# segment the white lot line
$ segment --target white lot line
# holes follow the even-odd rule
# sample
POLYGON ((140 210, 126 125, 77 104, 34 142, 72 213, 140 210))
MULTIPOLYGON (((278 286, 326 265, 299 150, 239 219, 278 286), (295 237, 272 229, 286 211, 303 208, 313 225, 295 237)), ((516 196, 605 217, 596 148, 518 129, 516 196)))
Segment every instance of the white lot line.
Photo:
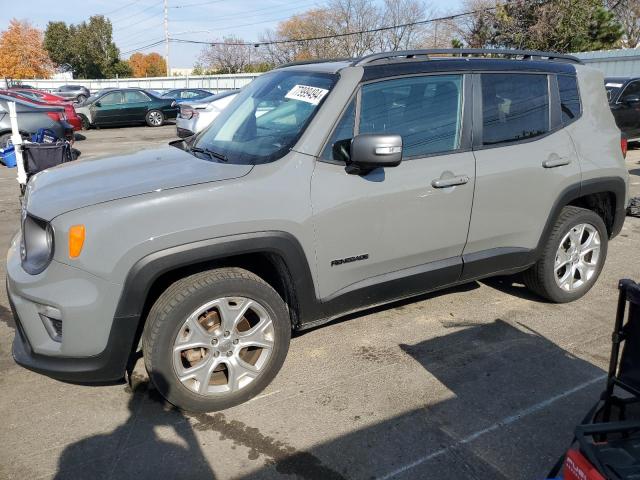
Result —
POLYGON ((514 415, 505 418, 481 430, 475 432, 465 437, 453 444, 435 451, 393 471, 383 476, 377 478, 377 480, 387 480, 397 476, 413 468, 442 455, 459 447, 470 443, 482 436, 514 423, 525 417, 543 410, 552 404, 592 385, 606 379, 607 375, 601 375, 562 393, 522 410, 514 415))

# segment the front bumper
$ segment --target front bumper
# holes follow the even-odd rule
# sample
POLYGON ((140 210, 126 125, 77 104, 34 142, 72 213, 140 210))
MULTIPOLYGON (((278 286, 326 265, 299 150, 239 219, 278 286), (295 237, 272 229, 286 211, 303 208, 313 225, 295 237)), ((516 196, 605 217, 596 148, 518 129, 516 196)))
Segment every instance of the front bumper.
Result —
POLYGON ((138 317, 113 318, 121 288, 81 270, 58 262, 54 260, 45 271, 37 275, 29 275, 21 267, 18 248, 19 240, 18 235, 13 241, 7 256, 7 294, 17 327, 13 345, 13 355, 16 362, 26 368, 60 380, 76 383, 112 383, 123 379, 131 355, 138 328, 138 317), (54 340, 49 333, 41 314, 43 306, 53 307, 61 313, 62 327, 61 341, 54 340))
POLYGON ((130 341, 125 340, 135 338, 137 322, 130 318, 114 320, 106 349, 98 355, 87 357, 56 357, 38 354, 33 351, 24 331, 19 317, 13 305, 11 305, 16 327, 16 332, 13 343, 12 354, 15 362, 23 367, 33 371, 64 382, 80 384, 110 384, 122 382, 130 357, 132 345, 130 341))

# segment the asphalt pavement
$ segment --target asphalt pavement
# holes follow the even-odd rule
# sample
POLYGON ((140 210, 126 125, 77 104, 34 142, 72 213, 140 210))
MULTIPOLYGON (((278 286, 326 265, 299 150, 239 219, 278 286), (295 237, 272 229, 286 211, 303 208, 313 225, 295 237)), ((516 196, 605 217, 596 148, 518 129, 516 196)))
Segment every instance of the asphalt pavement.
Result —
MULTIPOLYGON (((342 479, 542 479, 572 438, 573 429, 603 389, 616 303, 618 278, 640 279, 640 219, 628 218, 621 234, 611 242, 606 266, 596 286, 580 301, 563 305, 548 304, 527 292, 516 277, 494 278, 357 314, 295 336, 282 371, 260 396, 231 410, 210 414, 185 414, 165 403, 148 383, 139 364, 132 385, 90 387, 64 384, 22 369, 13 363, 10 350, 15 330, 4 290, 0 290, 0 479, 253 479, 296 478, 309 480, 342 479)), ((76 145, 82 160, 158 146, 174 138, 175 125, 155 129, 146 127, 91 130, 76 145)), ((19 222, 18 190, 14 170, 0 168, 0 245, 6 247, 19 222)), ((631 150, 628 157, 632 193, 640 196, 640 150, 631 150)))

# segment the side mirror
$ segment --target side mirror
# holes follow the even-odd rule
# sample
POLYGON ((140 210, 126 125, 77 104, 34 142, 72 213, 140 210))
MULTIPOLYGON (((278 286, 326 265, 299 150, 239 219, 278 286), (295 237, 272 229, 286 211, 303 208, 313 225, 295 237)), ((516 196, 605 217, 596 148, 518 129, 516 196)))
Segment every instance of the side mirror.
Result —
POLYGON ((99 107, 103 106, 102 105, 100 101, 96 101, 94 104, 95 106, 99 108, 99 107))
POLYGON ((631 94, 624 97, 622 101, 626 104, 632 106, 638 105, 640 102, 640 95, 631 94))
POLYGON ((350 161, 347 167, 347 173, 358 174, 365 174, 372 170, 382 167, 394 167, 399 165, 402 160, 402 150, 403 144, 401 135, 383 134, 361 134, 354 137, 351 142, 350 155, 350 161))

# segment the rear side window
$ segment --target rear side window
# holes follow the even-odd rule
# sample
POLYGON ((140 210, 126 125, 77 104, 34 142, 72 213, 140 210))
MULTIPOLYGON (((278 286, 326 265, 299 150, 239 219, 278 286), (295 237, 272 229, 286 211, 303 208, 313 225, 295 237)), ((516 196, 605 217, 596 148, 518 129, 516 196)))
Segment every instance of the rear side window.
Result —
POLYGON ((452 151, 458 149, 460 142, 462 99, 462 75, 433 75, 389 80, 368 84, 362 87, 360 112, 359 133, 399 134, 403 137, 403 157, 418 157, 432 154, 452 151))
POLYGON ((560 100, 561 104, 562 120, 563 124, 566 125, 577 119, 580 115, 581 111, 581 106, 580 99, 576 77, 560 75, 557 77, 558 83, 560 100))
POLYGON ((483 145, 490 145, 531 139, 549 132, 549 106, 548 79, 546 75, 534 74, 482 74, 483 124, 483 145))

